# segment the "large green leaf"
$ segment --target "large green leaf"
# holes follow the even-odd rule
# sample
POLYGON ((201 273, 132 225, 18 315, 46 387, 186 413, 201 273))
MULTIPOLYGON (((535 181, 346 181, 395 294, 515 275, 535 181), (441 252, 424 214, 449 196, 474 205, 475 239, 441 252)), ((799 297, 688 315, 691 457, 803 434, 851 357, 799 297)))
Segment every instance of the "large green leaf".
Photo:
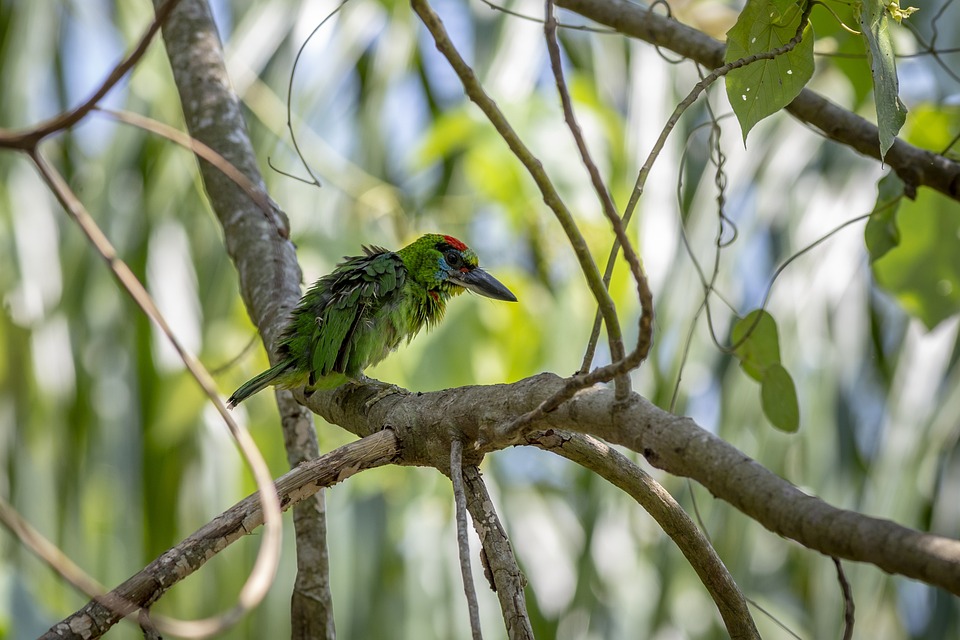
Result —
POLYGON ((865 40, 874 84, 874 93, 877 113, 881 159, 885 156, 905 121, 907 110, 899 98, 899 86, 886 5, 880 0, 864 0, 861 8, 860 19, 861 31, 865 40))
MULTIPOLYGON (((814 65, 812 29, 808 25, 799 44, 790 51, 775 58, 757 61, 732 71, 726 76, 725 85, 729 101, 740 123, 744 140, 756 123, 786 106, 797 96, 812 76, 814 65)), ((794 0, 748 0, 736 23, 727 34, 726 63, 748 56, 771 51, 786 44, 796 35, 802 12, 799 4, 794 0)))
POLYGON ((731 338, 734 345, 734 353, 740 361, 742 369, 756 381, 761 382, 768 367, 780 363, 779 342, 775 319, 768 312, 761 310, 755 310, 743 318, 738 320, 733 327, 731 338))
POLYGON ((730 335, 734 345, 734 355, 739 359, 743 371, 761 384, 761 405, 766 418, 778 429, 788 432, 796 432, 799 427, 799 406, 793 379, 780 362, 779 338, 775 318, 764 310, 755 310, 736 322, 730 335))
POLYGON ((900 232, 897 226, 897 213, 904 194, 904 184, 897 174, 892 171, 878 183, 878 194, 877 201, 865 228, 865 240, 872 263, 900 244, 900 232))
POLYGON ((793 379, 781 364, 774 364, 767 369, 761 383, 761 399, 763 412, 774 427, 783 431, 791 433, 796 432, 799 427, 799 405, 793 379))
POLYGON ((960 204, 930 189, 919 189, 916 201, 902 200, 898 221, 901 237, 900 244, 873 264, 873 271, 879 285, 895 296, 901 305, 911 314, 923 321, 928 328, 932 329, 945 319, 960 312, 960 204))

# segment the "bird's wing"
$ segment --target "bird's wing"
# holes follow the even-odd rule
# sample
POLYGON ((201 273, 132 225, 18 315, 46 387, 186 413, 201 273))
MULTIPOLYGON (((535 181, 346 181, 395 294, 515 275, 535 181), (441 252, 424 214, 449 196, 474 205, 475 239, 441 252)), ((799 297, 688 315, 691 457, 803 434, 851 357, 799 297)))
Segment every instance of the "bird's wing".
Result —
MULTIPOLYGON (((351 351, 357 332, 372 324, 372 317, 398 293, 404 283, 406 272, 401 259, 395 252, 382 252, 351 258, 339 265, 335 271, 323 279, 329 294, 327 301, 318 315, 311 343, 312 351, 310 384, 314 383, 316 378, 335 372, 348 373, 351 351)), ((357 363, 354 368, 361 368, 366 363, 357 363)))

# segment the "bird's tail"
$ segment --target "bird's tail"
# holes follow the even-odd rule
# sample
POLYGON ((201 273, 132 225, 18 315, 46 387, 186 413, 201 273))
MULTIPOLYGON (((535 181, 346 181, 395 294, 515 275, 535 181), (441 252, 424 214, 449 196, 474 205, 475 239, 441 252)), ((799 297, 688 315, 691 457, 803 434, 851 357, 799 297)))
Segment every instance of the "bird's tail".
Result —
POLYGON ((232 409, 249 397, 270 385, 276 383, 278 379, 286 372, 290 365, 289 361, 283 361, 268 369, 249 380, 237 389, 230 397, 227 401, 227 406, 232 409))

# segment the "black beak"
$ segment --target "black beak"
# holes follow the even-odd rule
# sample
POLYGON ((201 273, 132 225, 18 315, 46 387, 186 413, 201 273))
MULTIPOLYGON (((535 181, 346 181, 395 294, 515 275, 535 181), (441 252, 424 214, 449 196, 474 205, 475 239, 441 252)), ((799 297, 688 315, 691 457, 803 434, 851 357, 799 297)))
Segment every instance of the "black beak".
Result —
POLYGON ((469 290, 489 298, 505 301, 516 302, 517 298, 511 291, 500 282, 481 268, 474 268, 469 271, 451 274, 451 279, 458 284, 469 290))

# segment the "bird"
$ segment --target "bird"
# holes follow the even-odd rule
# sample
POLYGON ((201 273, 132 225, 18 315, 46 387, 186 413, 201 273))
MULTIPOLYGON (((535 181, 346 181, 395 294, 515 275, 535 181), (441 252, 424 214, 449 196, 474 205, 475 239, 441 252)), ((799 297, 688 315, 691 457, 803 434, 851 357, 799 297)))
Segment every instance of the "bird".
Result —
POLYGON ((320 278, 307 291, 294 309, 277 342, 277 363, 240 386, 226 401, 231 410, 252 395, 271 385, 283 388, 305 387, 307 396, 319 389, 333 389, 351 380, 362 381, 364 369, 381 361, 405 340, 409 343, 423 328, 431 328, 442 320, 448 301, 467 290, 495 300, 516 302, 517 298, 508 288, 480 267, 476 253, 453 236, 433 233, 424 235, 402 249, 391 251, 375 246, 362 246, 363 255, 344 258, 331 273, 320 278))

